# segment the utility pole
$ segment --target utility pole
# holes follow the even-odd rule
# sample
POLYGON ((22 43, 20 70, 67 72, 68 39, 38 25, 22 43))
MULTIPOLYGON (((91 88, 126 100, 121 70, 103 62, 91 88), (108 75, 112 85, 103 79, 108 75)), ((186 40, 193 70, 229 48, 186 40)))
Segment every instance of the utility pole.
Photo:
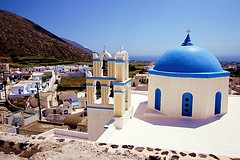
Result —
POLYGON ((39 88, 38 83, 36 83, 37 87, 37 96, 38 100, 39 114, 39 120, 41 120, 41 112, 40 101, 39 92, 39 88))
POLYGON ((7 94, 6 89, 7 81, 5 81, 5 75, 4 74, 5 74, 3 70, 3 82, 2 84, 4 85, 5 97, 6 102, 7 100, 7 94))
POLYGON ((7 81, 5 81, 4 71, 2 72, 3 74, 3 80, 2 85, 4 85, 5 99, 5 101, 4 106, 9 109, 9 105, 7 99, 8 99, 6 89, 7 81))

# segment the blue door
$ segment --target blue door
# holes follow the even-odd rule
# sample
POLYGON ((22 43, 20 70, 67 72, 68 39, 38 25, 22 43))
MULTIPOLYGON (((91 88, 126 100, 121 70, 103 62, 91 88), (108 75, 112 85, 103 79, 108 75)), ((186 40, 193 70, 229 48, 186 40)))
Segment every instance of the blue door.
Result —
POLYGON ((21 94, 21 89, 18 89, 19 94, 21 94))
POLYGON ((185 116, 192 117, 192 106, 193 98, 192 94, 187 92, 188 93, 184 93, 182 97, 182 116, 185 116))
POLYGON ((221 112, 221 99, 222 95, 221 97, 221 92, 217 92, 215 96, 215 115, 218 114, 222 113, 221 112))
POLYGON ((161 107, 161 91, 158 87, 155 91, 155 109, 159 111, 160 111, 161 107))

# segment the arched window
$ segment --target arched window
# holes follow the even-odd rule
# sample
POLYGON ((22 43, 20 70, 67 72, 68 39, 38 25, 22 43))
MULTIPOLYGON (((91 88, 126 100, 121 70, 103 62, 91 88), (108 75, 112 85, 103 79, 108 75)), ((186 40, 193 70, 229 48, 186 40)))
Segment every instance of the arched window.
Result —
POLYGON ((100 104, 102 103, 102 99, 101 96, 102 98, 101 91, 101 83, 98 81, 97 81, 95 86, 96 88, 95 92, 96 90, 95 94, 96 98, 95 99, 95 103, 100 104))
POLYGON ((221 99, 222 97, 221 92, 217 92, 215 96, 215 115, 218 114, 222 113, 221 112, 221 99))
POLYGON ((102 64, 101 68, 103 75, 104 76, 108 76, 108 65, 107 56, 104 56, 102 60, 102 64))
POLYGON ((128 106, 129 102, 128 104, 129 98, 129 86, 127 83, 126 87, 125 98, 125 110, 129 109, 129 104, 128 106))
POLYGON ((192 117, 192 109, 193 97, 191 93, 186 92, 186 94, 185 92, 182 96, 182 116, 187 116, 192 117))
POLYGON ((159 111, 161 110, 161 91, 158 87, 155 91, 155 109, 159 111))
POLYGON ((112 81, 110 82, 109 91, 109 104, 114 104, 114 91, 112 81))

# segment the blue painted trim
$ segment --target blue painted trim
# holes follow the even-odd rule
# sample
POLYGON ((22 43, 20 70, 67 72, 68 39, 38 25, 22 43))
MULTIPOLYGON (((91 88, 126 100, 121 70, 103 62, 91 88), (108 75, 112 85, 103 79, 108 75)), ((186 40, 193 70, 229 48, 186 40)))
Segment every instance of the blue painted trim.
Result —
POLYGON ((161 91, 158 87, 155 91, 155 109, 159 111, 161 110, 161 91))
POLYGON ((110 124, 114 123, 114 121, 116 120, 112 119, 104 126, 104 129, 108 129, 110 124))
POLYGON ((127 91, 125 90, 123 91, 112 91, 115 93, 125 93, 127 91))
POLYGON ((116 78, 102 77, 86 77, 86 79, 96 79, 97 81, 97 79, 110 80, 116 80, 116 78))
POLYGON ((151 68, 148 72, 149 74, 158 75, 169 77, 173 77, 186 78, 210 78, 225 77, 230 76, 230 72, 226 71, 218 72, 210 72, 194 73, 188 73, 172 72, 167 72, 159 71, 152 69, 151 68))
POLYGON ((193 95, 191 93, 187 92, 183 94, 182 97, 182 116, 192 117, 193 100, 193 95))
POLYGON ((115 59, 107 59, 107 61, 115 61, 115 59))
POLYGON ((113 108, 109 108, 99 107, 87 106, 86 107, 86 108, 99 109, 114 110, 113 108))
POLYGON ((86 86, 93 86, 93 84, 86 84, 86 86))
POLYGON ((112 82, 113 85, 121 85, 122 86, 128 83, 133 79, 131 78, 130 77, 127 81, 123 82, 112 82))
POLYGON ((100 61, 100 59, 93 59, 93 61, 100 61))
POLYGON ((101 84, 101 86, 107 87, 109 85, 105 84, 101 84))
POLYGON ((116 61, 115 59, 116 63, 124 63, 126 61, 124 60, 120 60, 116 59, 116 61))
POLYGON ((221 102, 222 96, 221 92, 218 91, 215 96, 215 113, 214 114, 216 115, 221 113, 221 102))

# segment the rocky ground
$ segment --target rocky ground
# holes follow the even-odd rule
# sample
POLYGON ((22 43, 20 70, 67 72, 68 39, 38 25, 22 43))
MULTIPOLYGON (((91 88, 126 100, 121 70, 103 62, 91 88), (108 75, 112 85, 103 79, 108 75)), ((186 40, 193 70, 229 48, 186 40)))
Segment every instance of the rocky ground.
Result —
POLYGON ((227 160, 231 159, 238 160, 235 158, 231 158, 227 157, 208 154, 195 153, 174 151, 175 150, 167 150, 158 148, 142 147, 130 145, 119 145, 111 144, 99 143, 83 140, 69 139, 65 139, 57 137, 49 137, 26 135, 19 135, 1 132, 0 135, 0 159, 8 160, 13 159, 20 160, 29 159, 34 160, 57 159, 61 160, 80 159, 95 159, 99 160, 114 159, 118 160, 123 159, 157 159, 162 160, 193 159, 216 159, 220 159, 227 160))

